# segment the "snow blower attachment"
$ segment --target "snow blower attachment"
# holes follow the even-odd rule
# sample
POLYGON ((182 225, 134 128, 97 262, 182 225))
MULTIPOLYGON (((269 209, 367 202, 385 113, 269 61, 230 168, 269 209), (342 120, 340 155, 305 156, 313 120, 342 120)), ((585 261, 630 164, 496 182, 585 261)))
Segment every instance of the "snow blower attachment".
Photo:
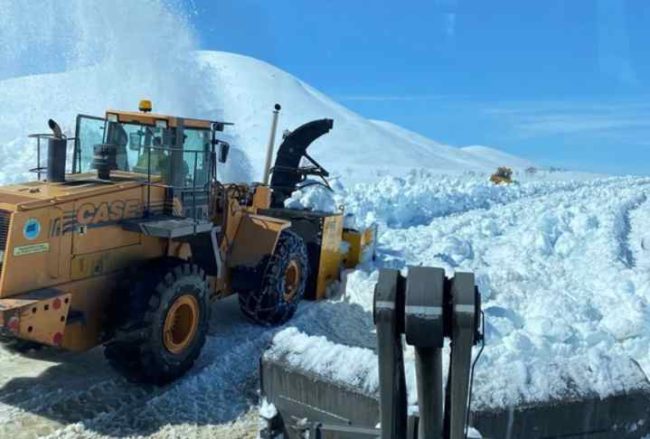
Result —
MULTIPOLYGON (((356 389, 352 383, 345 383, 298 368, 295 361, 288 362, 273 356, 263 356, 261 364, 262 391, 267 400, 275 405, 279 415, 271 420, 263 433, 269 439, 285 433, 289 438, 311 438, 462 439, 467 435, 472 376, 473 376, 472 347, 483 341, 481 301, 472 273, 456 273, 452 279, 446 279, 442 268, 410 267, 406 278, 395 270, 382 270, 375 288, 373 313, 377 334, 377 353, 379 386, 378 395, 368 395, 364 389, 356 389), (403 354, 403 335, 408 344, 415 348, 415 358, 418 406, 416 413, 409 416, 403 354), (442 351, 445 338, 451 341, 448 381, 443 392, 442 351)), ((314 363, 312 359, 298 364, 314 363)))

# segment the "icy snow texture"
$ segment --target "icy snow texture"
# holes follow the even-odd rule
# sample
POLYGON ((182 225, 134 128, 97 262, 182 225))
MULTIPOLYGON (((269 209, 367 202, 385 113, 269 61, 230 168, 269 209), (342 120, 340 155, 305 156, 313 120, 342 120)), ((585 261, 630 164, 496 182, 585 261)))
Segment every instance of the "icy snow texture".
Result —
POLYGON ((353 347, 333 343, 322 336, 318 337, 309 336, 292 327, 284 330, 276 334, 271 345, 264 355, 269 359, 282 361, 299 370, 312 372, 334 382, 350 386, 369 395, 375 395, 378 391, 377 359, 373 351, 365 348, 353 347))
MULTIPOLYGON (((380 223, 379 260, 376 264, 367 262, 362 269, 348 274, 343 302, 361 306, 369 315, 372 308, 372 296, 378 268, 382 266, 403 269, 408 265, 431 265, 444 267, 450 276, 456 270, 474 270, 483 295, 486 318, 487 347, 477 369, 474 399, 476 407, 497 407, 593 394, 603 396, 640 387, 647 388, 646 374, 650 373, 650 317, 647 310, 650 297, 650 200, 650 178, 614 178, 576 181, 536 182, 496 187, 485 183, 482 178, 455 178, 424 174, 412 174, 408 179, 386 178, 375 184, 359 184, 344 192, 347 209, 359 218, 369 218, 380 223)), ((313 371, 323 370, 326 375, 340 369, 330 358, 348 358, 353 352, 340 352, 344 347, 327 345, 323 340, 312 341, 313 347, 300 339, 299 348, 290 355, 291 361, 313 371)), ((353 380, 373 374, 375 366, 364 359, 362 369, 351 371, 353 380)), ((289 332, 284 338, 287 350, 301 337, 289 332)), ((412 362, 412 353, 406 351, 406 359, 412 362)))
MULTIPOLYGON (((546 182, 488 188, 481 180, 468 179, 458 190, 458 181, 447 177, 420 176, 409 180, 387 179, 374 186, 359 185, 348 193, 348 208, 362 218, 369 216, 385 225, 380 230, 379 265, 403 269, 408 265, 442 265, 450 275, 456 270, 474 270, 483 295, 487 326, 487 347, 477 369, 474 399, 477 407, 494 407, 590 394, 603 396, 639 387, 647 387, 646 374, 650 372, 650 320, 647 309, 650 298, 648 227, 650 220, 650 178, 615 178, 586 181, 546 182), (401 205, 417 208, 400 210, 401 205)), ((372 304, 372 287, 377 278, 374 266, 348 275, 346 300, 370 311, 372 304)))
POLYGON ((294 192, 285 202, 285 207, 293 209, 302 209, 332 213, 338 211, 337 204, 332 191, 320 185, 310 185, 294 192))

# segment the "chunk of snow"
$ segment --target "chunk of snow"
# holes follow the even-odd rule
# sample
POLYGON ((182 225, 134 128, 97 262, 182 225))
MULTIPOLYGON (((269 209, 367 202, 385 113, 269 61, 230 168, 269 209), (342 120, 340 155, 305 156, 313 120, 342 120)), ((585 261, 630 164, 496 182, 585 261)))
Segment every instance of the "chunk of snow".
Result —
POLYGON ((368 394, 375 394, 378 390, 378 377, 376 357, 373 350, 336 344, 321 336, 309 336, 290 326, 276 334, 270 347, 263 355, 268 358, 285 361, 290 365, 299 369, 317 374, 338 383, 356 388, 368 394))
POLYGON ((286 199, 284 203, 285 207, 293 209, 307 210, 333 213, 338 211, 337 205, 332 191, 320 185, 310 185, 298 190, 294 191, 290 198, 286 199))

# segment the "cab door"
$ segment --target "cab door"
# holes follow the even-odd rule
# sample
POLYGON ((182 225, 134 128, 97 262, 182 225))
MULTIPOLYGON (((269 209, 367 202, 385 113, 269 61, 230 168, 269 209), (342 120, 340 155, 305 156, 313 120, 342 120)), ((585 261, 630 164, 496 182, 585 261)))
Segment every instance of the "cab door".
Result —
POLYGON ((106 126, 106 120, 103 118, 85 115, 78 115, 76 120, 75 141, 75 147, 73 153, 72 173, 86 172, 90 171, 91 164, 93 157, 93 149, 94 145, 103 143, 106 126))

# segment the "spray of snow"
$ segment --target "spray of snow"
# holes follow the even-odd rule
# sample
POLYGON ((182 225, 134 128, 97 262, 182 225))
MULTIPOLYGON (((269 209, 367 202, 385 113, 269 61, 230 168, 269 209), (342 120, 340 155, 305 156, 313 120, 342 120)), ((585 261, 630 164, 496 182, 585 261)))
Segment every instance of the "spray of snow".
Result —
MULTIPOLYGON (((56 0, 0 1, 0 126, 0 168, 4 173, 0 182, 25 180, 31 177, 26 170, 35 166, 35 151, 26 134, 45 131, 48 118, 56 119, 68 134, 73 134, 75 114, 103 115, 107 108, 133 109, 141 98, 151 98, 156 112, 235 122, 235 127, 227 127, 223 137, 232 144, 230 158, 219 174, 222 182, 259 180, 262 171, 273 105, 281 102, 280 130, 293 129, 309 120, 329 117, 335 120, 334 131, 315 142, 310 151, 315 158, 338 174, 354 178, 373 178, 382 173, 402 174, 415 167, 427 167, 448 172, 461 172, 467 169, 486 171, 493 169, 495 151, 486 150, 478 154, 438 143, 393 125, 368 120, 352 112, 288 73, 258 60, 230 53, 198 51, 183 0, 110 1, 90 0, 71 0, 63 6, 56 0)), ((527 161, 503 154, 497 158, 500 164, 527 165, 527 161)))
MULTIPOLYGON (((188 15, 178 2, 159 0, 136 1, 120 0, 108 2, 96 0, 72 0, 64 4, 55 0, 28 0, 19 2, 0 0, 0 101, 4 103, 0 109, 0 182, 13 182, 34 178, 26 171, 35 166, 35 146, 26 138, 29 133, 48 131, 46 123, 49 118, 57 120, 69 136, 74 133, 74 118, 78 113, 102 116, 107 108, 134 109, 141 98, 151 99, 157 112, 221 120, 223 115, 214 104, 220 91, 205 92, 210 76, 195 59, 196 44, 188 15)), ((232 142, 231 160, 219 173, 224 181, 245 181, 250 179, 250 166, 244 153, 237 148, 237 142, 232 142)), ((226 140, 233 140, 233 135, 226 134, 226 140)))

